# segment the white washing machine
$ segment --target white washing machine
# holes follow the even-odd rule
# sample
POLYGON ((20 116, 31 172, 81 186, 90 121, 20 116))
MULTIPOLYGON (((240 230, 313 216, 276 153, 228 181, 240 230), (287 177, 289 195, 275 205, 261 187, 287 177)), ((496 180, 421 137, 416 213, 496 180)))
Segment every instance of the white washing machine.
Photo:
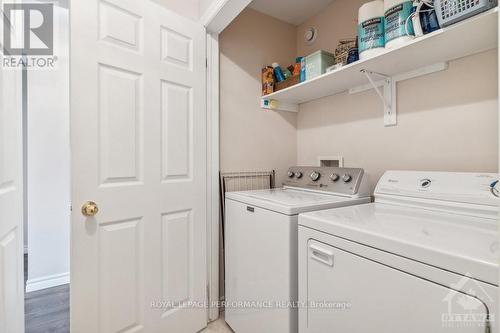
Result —
POLYGON ((322 167, 293 167, 288 170, 288 178, 283 188, 266 190, 227 193, 225 204, 225 238, 226 242, 225 283, 226 300, 225 320, 236 333, 294 333, 298 331, 298 314, 296 306, 298 289, 297 280, 297 251, 298 213, 365 203, 372 201, 368 191, 368 181, 362 169, 322 167))
POLYGON ((429 333, 452 332, 473 333, 498 332, 497 311, 499 273, 498 268, 498 174, 487 174, 389 171, 380 179, 375 192, 375 203, 302 214, 299 217, 299 302, 304 306, 299 309, 299 333, 345 332, 356 333, 429 333))

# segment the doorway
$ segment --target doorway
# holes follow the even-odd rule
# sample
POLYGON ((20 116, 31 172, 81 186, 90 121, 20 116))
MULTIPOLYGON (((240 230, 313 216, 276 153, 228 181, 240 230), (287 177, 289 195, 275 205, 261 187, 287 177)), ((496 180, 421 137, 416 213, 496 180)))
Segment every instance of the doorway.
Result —
POLYGON ((53 4, 54 32, 54 53, 58 58, 51 69, 31 68, 23 67, 22 91, 23 101, 23 128, 24 144, 23 148, 24 170, 24 249, 25 309, 25 333, 44 332, 69 333, 70 239, 70 147, 69 124, 69 13, 68 0, 60 0, 55 2, 47 2, 53 4))

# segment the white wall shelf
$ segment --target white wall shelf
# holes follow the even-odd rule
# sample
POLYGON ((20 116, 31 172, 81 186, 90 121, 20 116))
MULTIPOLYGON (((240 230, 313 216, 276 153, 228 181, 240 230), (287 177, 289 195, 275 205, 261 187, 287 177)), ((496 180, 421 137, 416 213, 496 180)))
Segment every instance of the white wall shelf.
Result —
MULTIPOLYGON (((300 104, 349 90, 353 91, 360 86, 365 86, 368 82, 367 78, 363 71, 380 73, 387 77, 394 77, 406 73, 418 73, 420 69, 431 67, 435 65, 493 49, 498 48, 498 7, 461 22, 416 39, 401 47, 388 50, 381 54, 368 59, 358 61, 313 79, 262 97, 261 106, 266 109, 297 112, 300 104)), ((422 75, 430 73, 422 69, 422 75)))

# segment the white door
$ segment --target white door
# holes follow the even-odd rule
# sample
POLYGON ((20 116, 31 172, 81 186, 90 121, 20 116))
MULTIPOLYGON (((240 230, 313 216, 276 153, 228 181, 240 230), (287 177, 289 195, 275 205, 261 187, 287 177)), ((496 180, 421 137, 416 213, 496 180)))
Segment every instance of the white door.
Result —
POLYGON ((23 267, 23 193, 22 189, 23 185, 22 176, 23 172, 22 161, 22 98, 21 73, 17 70, 0 68, 0 333, 24 333, 24 290, 23 267))
POLYGON ((206 326, 207 311, 203 304, 206 300, 206 166, 205 31, 202 25, 179 16, 148 0, 71 0, 71 109, 72 177, 71 314, 71 333, 151 332, 194 333, 206 326), (100 209, 94 217, 85 217, 80 208, 87 201, 95 201, 100 209))

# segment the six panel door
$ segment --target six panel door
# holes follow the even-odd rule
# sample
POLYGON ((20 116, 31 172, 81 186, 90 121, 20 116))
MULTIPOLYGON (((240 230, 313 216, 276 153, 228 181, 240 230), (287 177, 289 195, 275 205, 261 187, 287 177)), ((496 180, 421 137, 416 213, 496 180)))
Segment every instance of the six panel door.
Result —
POLYGON ((71 92, 72 188, 71 321, 72 332, 161 332, 194 333, 206 326, 206 169, 205 30, 202 25, 173 13, 149 0, 80 0, 71 2, 71 92), (83 216, 79 206, 90 200, 97 203, 99 211, 95 216, 83 216))

